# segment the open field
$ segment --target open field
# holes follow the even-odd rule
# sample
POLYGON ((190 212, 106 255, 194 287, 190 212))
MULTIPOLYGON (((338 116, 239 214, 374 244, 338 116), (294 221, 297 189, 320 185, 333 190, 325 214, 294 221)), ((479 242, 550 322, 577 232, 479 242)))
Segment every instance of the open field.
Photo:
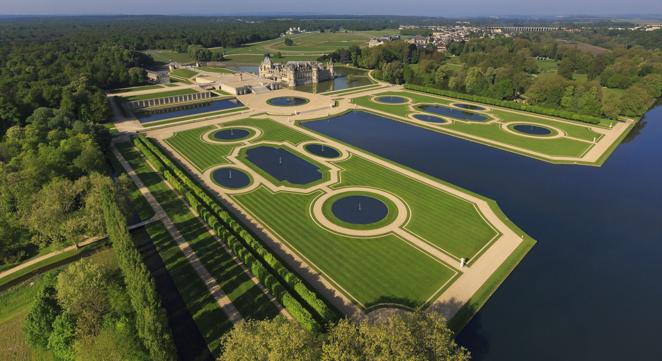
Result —
POLYGON ((331 52, 339 48, 345 48, 354 45, 363 46, 367 45, 369 39, 377 34, 386 34, 399 31, 395 30, 390 32, 385 30, 381 32, 367 31, 357 31, 330 33, 323 33, 315 32, 286 36, 294 41, 293 46, 287 46, 283 43, 285 38, 280 38, 249 44, 236 48, 229 48, 223 49, 226 55, 241 54, 255 54, 262 55, 266 53, 275 53, 280 51, 285 55, 307 55, 301 53, 309 53, 322 54, 331 52))
MULTIPOLYGON (((278 312, 274 305, 225 250, 196 216, 189 211, 185 204, 157 173, 152 170, 130 143, 120 143, 117 147, 164 209, 177 228, 195 252, 202 263, 215 279, 244 318, 261 319, 274 317, 278 312)), ((201 333, 214 353, 218 354, 220 336, 231 328, 232 324, 222 311, 180 249, 161 223, 156 223, 146 227, 146 233, 137 237, 148 237, 154 243, 201 333)))
POLYGON ((174 96, 193 94, 197 93, 195 89, 185 88, 187 89, 170 90, 168 91, 152 93, 125 97, 124 100, 129 101, 143 100, 152 99, 164 98, 174 96))
POLYGON ((545 60, 540 59, 536 59, 536 64, 538 65, 538 69, 540 73, 553 72, 557 72, 558 68, 558 61, 553 59, 545 60))
POLYGON ((447 116, 440 116, 449 122, 441 124, 413 120, 410 116, 414 114, 426 112, 418 107, 422 104, 439 104, 448 106, 454 103, 467 103, 463 101, 412 92, 403 92, 385 92, 376 96, 390 95, 404 97, 412 101, 408 104, 386 104, 373 101, 374 96, 366 96, 353 99, 353 103, 365 108, 382 112, 396 116, 398 120, 406 121, 442 132, 458 135, 468 135, 496 141, 503 144, 516 147, 551 156, 559 156, 580 157, 592 147, 594 141, 598 141, 603 136, 589 125, 571 121, 560 121, 530 113, 520 112, 486 106, 484 111, 470 111, 490 117, 487 121, 478 122, 465 121, 447 116), (551 130, 553 136, 548 137, 523 135, 513 131, 508 131, 512 125, 521 123, 541 126, 551 130))
MULTIPOLYGON (((250 171, 253 179, 261 179, 260 184, 252 186, 249 190, 233 192, 227 196, 295 252, 359 306, 369 307, 385 303, 393 303, 408 307, 420 307, 427 304, 457 277, 458 271, 454 268, 461 258, 475 259, 499 235, 470 202, 409 178, 355 154, 350 154, 349 158, 334 160, 315 159, 339 175, 332 177, 330 188, 314 183, 299 191, 278 191, 282 185, 272 183, 255 170, 250 171), (394 195, 405 204, 407 216, 403 224, 379 235, 359 236, 339 233, 322 226, 311 212, 314 202, 329 192, 366 187, 394 195), (450 265, 413 245, 409 240, 411 236, 447 255, 450 265)), ((246 119, 222 124, 225 126, 247 126, 260 130, 260 135, 245 143, 224 144, 207 140, 204 135, 217 128, 208 126, 176 133, 165 142, 201 173, 213 167, 237 162, 246 163, 237 147, 244 147, 263 142, 286 144, 296 148, 302 158, 309 157, 300 148, 302 143, 317 140, 295 129, 267 119, 246 119)), ((214 188, 214 184, 207 176, 203 176, 209 187, 214 188)))

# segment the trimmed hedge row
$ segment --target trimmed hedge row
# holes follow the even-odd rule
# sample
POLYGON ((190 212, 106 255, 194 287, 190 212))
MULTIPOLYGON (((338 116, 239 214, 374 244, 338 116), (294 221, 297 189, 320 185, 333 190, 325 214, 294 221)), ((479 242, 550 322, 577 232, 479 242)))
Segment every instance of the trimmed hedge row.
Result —
POLYGON ((102 194, 102 204, 105 226, 120 268, 122 272, 131 304, 136 313, 135 322, 138 335, 150 355, 151 360, 159 360, 174 361, 177 356, 168 325, 168 321, 163 309, 152 278, 132 240, 127 227, 125 217, 121 212, 116 202, 114 190, 108 185, 102 194))
POLYGON ((202 219, 216 232, 251 270, 254 275, 280 300, 284 307, 307 328, 318 330, 319 326, 307 308, 303 307, 300 302, 286 291, 285 286, 293 292, 314 311, 322 322, 327 323, 338 319, 338 314, 305 285, 301 279, 287 268, 269 251, 236 221, 229 212, 221 207, 217 201, 210 196, 176 165, 154 144, 142 135, 134 140, 138 149, 145 153, 149 154, 148 159, 156 166, 179 192, 184 195, 191 207, 197 211, 202 219))
POLYGON ((417 91, 471 101, 529 112, 545 115, 558 117, 578 121, 593 124, 598 124, 603 120, 598 117, 576 113, 558 109, 549 108, 533 105, 527 105, 505 100, 501 100, 487 97, 468 94, 442 89, 433 88, 411 84, 405 84, 405 89, 417 91))

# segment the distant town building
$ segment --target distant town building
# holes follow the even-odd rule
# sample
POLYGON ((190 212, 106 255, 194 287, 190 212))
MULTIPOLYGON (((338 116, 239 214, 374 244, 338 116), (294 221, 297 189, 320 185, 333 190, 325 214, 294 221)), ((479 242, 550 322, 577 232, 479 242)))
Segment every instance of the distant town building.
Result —
POLYGON ((269 55, 266 55, 259 68, 259 77, 285 83, 291 87, 305 84, 316 83, 334 78, 334 68, 333 63, 324 64, 313 61, 291 61, 284 64, 280 63, 273 63, 269 55))
POLYGON ((417 46, 419 46, 423 47, 430 43, 432 39, 431 37, 427 37, 418 35, 408 40, 408 42, 417 46))
POLYGON ((307 31, 303 30, 299 27, 291 27, 286 31, 286 35, 293 35, 300 34, 305 32, 307 31))
POLYGON ((400 36, 398 35, 385 35, 379 37, 371 38, 368 43, 368 47, 372 48, 373 47, 381 46, 387 42, 400 40, 400 36))

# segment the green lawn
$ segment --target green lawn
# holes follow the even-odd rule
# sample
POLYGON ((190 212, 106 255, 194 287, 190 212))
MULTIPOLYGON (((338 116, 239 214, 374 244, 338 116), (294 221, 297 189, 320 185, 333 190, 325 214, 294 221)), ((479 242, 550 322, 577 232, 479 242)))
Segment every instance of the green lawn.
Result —
POLYGON ((150 90, 163 88, 163 86, 159 84, 160 85, 147 85, 131 87, 115 89, 108 91, 109 94, 125 92, 136 91, 150 90))
MULTIPOLYGON (((195 252, 202 263, 217 281, 221 288, 225 292, 244 318, 259 319, 271 318, 277 314, 277 310, 267 297, 223 248, 220 243, 211 236, 203 223, 188 210, 184 203, 148 165, 130 143, 119 143, 118 148, 159 202, 182 235, 195 252)), ((147 227, 147 233, 154 242, 171 275, 203 335, 209 344, 211 350, 218 354, 219 350, 219 339, 222 334, 231 328, 231 324, 209 293, 207 289, 161 223, 156 223, 147 227)))
POLYGON ((536 59, 536 64, 538 65, 538 69, 540 73, 555 72, 557 72, 558 68, 558 61, 553 59, 545 60, 536 59))
MULTIPOLYGON (((385 302, 394 302, 413 307, 421 306, 454 277, 454 271, 393 234, 378 237, 356 238, 337 234, 319 226, 310 216, 311 203, 321 194, 321 190, 306 194, 284 192, 274 193, 262 186, 249 193, 230 196, 283 240, 346 293, 366 307, 385 302)), ((410 218, 405 228, 455 258, 474 258, 497 234, 482 218, 473 205, 442 191, 415 181, 354 154, 347 160, 335 162, 342 169, 341 182, 331 187, 364 186, 382 189, 398 196, 410 207, 410 218)), ((175 134, 166 142, 195 165, 201 171, 214 166, 228 163, 226 157, 235 145, 211 144, 201 141, 201 136, 214 128, 204 127, 175 134)), ((262 129, 263 134, 250 142, 269 141, 287 141, 294 145, 314 138, 270 120, 260 119, 247 119, 230 123, 226 126, 248 125, 262 129)))
MULTIPOLYGON (((556 121, 530 113, 518 112, 496 108, 483 113, 497 117, 502 123, 524 122, 550 126, 562 130, 570 137, 565 137, 550 139, 526 137, 511 133, 502 129, 501 124, 496 123, 484 124, 480 122, 473 122, 455 121, 451 124, 438 124, 432 123, 424 125, 428 128, 447 133, 447 130, 454 130, 470 136, 475 136, 500 142, 508 145, 526 149, 552 156, 580 156, 590 149, 592 141, 600 139, 601 135, 595 132, 588 127, 576 122, 568 121, 556 121)), ((388 113, 405 119, 397 118, 401 121, 409 121, 407 116, 414 113, 408 104, 384 104, 376 103, 371 100, 373 96, 366 96, 353 99, 354 103, 363 107, 388 113)), ((447 98, 443 98, 405 91, 403 92, 387 92, 378 95, 388 95, 403 96, 412 99, 412 104, 429 103, 447 105, 461 100, 454 101, 447 98)))
MULTIPOLYGON (((176 133, 173 137, 166 140, 169 145, 176 149, 200 171, 203 171, 217 165, 227 164, 226 156, 233 149, 235 145, 229 145, 218 143, 213 143, 203 142, 200 140, 203 134, 216 128, 212 126, 209 126, 176 133)), ((269 141, 288 141, 293 144, 312 139, 306 135, 282 126, 271 120, 259 120, 247 119, 227 123, 223 126, 234 126, 249 125, 254 126, 257 122, 264 133, 259 139, 269 141)))
POLYGON ((240 107, 213 112, 202 113, 195 115, 166 119, 168 120, 149 122, 141 125, 146 128, 161 126, 174 123, 188 121, 199 120, 216 116, 224 115, 230 113, 242 111, 248 109, 245 107, 240 107))
POLYGON ((189 79, 199 74, 195 71, 190 69, 180 68, 181 69, 176 69, 170 72, 170 75, 173 76, 189 79))
POLYGON ((218 67, 207 66, 203 67, 198 68, 203 71, 219 73, 233 73, 233 71, 229 69, 222 67, 218 67))
POLYGON ((416 307, 423 304, 454 276, 454 272, 446 266, 415 248, 395 235, 390 234, 382 237, 358 238, 339 235, 319 227, 311 218, 309 212, 310 205, 320 192, 304 195, 284 192, 274 193, 261 187, 247 194, 233 197, 279 236, 339 287, 365 307, 387 302, 397 303, 412 307, 416 307))
POLYGON ((233 60, 236 54, 250 54, 262 56, 266 53, 274 54, 280 51, 285 57, 296 56, 306 56, 315 58, 322 54, 329 53, 339 48, 347 48, 353 45, 365 46, 371 37, 376 36, 376 34, 386 34, 398 31, 383 30, 378 32, 370 31, 355 31, 331 33, 321 33, 315 32, 286 36, 294 41, 294 45, 288 47, 284 43, 284 38, 279 38, 245 45, 235 48, 227 48, 223 49, 225 55, 233 60))
POLYGON ((369 185, 395 194, 410 207, 411 217, 405 228, 459 260, 461 258, 472 259, 490 241, 497 235, 496 231, 485 222, 472 204, 414 180, 401 174, 385 169, 379 165, 357 156, 353 156, 347 160, 337 164, 345 170, 342 174, 342 182, 332 188, 340 188, 348 186, 362 186, 369 185))
POLYGON ((180 89, 161 92, 138 95, 123 98, 127 101, 143 100, 164 98, 174 96, 193 94, 198 93, 196 90, 187 88, 185 89, 180 89))

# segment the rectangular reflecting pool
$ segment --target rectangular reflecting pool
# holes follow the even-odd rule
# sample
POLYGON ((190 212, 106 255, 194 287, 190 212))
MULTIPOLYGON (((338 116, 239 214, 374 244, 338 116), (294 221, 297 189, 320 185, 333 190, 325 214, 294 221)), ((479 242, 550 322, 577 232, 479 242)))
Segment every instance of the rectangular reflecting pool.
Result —
POLYGON ((315 165, 285 149, 272 146, 260 146, 246 150, 246 159, 279 181, 284 181, 293 184, 302 185, 317 181, 322 178, 321 170, 315 165))
POLYGON ((146 123, 164 120, 179 117, 194 115, 223 110, 235 108, 244 106, 241 102, 235 99, 224 99, 222 100, 218 100, 188 104, 178 105, 170 107, 149 110, 139 111, 135 113, 136 116, 140 123, 146 123))

